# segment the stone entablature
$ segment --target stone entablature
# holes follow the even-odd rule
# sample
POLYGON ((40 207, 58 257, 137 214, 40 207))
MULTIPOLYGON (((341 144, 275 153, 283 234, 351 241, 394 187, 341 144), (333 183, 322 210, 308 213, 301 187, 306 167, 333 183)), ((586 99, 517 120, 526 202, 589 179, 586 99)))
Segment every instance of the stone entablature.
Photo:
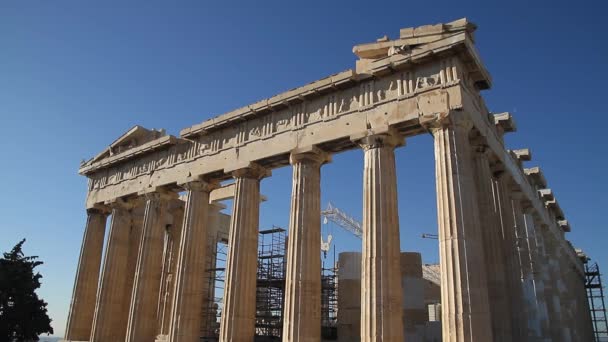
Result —
MULTIPOLYGON (((270 168, 288 165, 288 153, 295 149, 310 146, 319 146, 332 153, 356 147, 350 137, 394 127, 406 137, 426 132, 421 123, 438 120, 454 110, 465 110, 475 126, 488 141, 489 146, 539 212, 544 213, 542 203, 537 200, 518 163, 506 149, 493 125, 488 122, 488 111, 478 91, 491 86, 491 80, 473 45, 469 23, 457 21, 447 33, 420 35, 425 37, 424 43, 412 44, 390 55, 370 60, 356 71, 350 70, 325 78, 211 119, 180 131, 181 137, 164 136, 107 158, 88 162, 81 166, 80 173, 90 178, 87 207, 156 187, 175 184, 186 178, 207 175, 223 179, 228 178, 226 167, 254 162, 270 168)), ((353 51, 365 57, 365 51, 388 52, 390 46, 405 46, 406 39, 357 45, 353 51)), ((502 126, 509 114, 503 113, 496 117, 502 126)), ((515 131, 514 123, 506 128, 504 132, 515 131)), ((429 32, 440 32, 439 28, 432 28, 429 32)), ((542 214, 547 222, 552 222, 548 216, 542 214)), ((578 260, 573 253, 572 261, 578 260)))
MULTIPOLYGON (((320 167, 336 152, 362 147, 365 161, 364 181, 363 280, 362 340, 401 339, 401 318, 389 315, 399 304, 400 282, 386 266, 400 254, 394 151, 407 137, 430 132, 434 138, 435 150, 444 340, 518 340, 524 340, 528 328, 541 337, 540 321, 555 323, 557 328, 542 326, 544 338, 571 335, 563 321, 575 319, 573 310, 563 313, 575 297, 565 295, 583 275, 582 264, 564 235, 571 228, 539 168, 523 169, 523 162, 532 159, 529 149, 507 150, 503 135, 517 129, 510 113, 490 114, 479 91, 491 87, 491 80, 474 46, 474 25, 463 19, 448 23, 401 30, 399 39, 380 38, 375 42, 355 46, 352 51, 359 57, 356 67, 183 129, 178 137, 136 125, 90 161, 82 163, 79 172, 90 179, 86 204, 89 215, 67 332, 85 338, 91 327, 93 290, 83 284, 100 276, 93 270, 101 258, 99 230, 111 208, 110 235, 95 310, 92 341, 103 341, 108 336, 138 338, 158 333, 158 340, 195 341, 200 333, 200 310, 188 301, 203 302, 201 265, 210 260, 205 249, 209 227, 217 225, 219 207, 212 202, 232 197, 236 198, 230 223, 229 252, 220 340, 251 340, 254 330, 255 266, 261 178, 271 176, 271 169, 292 164, 293 180, 288 267, 284 341, 319 340, 317 325, 319 298, 306 292, 321 286, 317 264, 319 232, 313 220, 320 219, 320 167), (127 318, 112 315, 125 305, 113 302, 113 288, 119 289, 128 305, 131 286, 141 298, 156 298, 149 293, 163 292, 163 316, 156 327, 136 313, 151 314, 152 302, 132 308, 127 318), (172 272, 159 274, 156 265, 162 260, 148 257, 147 250, 158 250, 161 223, 159 214, 174 219, 164 232, 171 245, 161 264, 172 272), (136 263, 138 272, 164 281, 161 290, 140 288, 145 282, 132 281, 136 263), (490 309, 490 299, 513 297, 512 307, 499 312, 490 309), (157 195, 186 191, 172 207, 157 195), (491 274, 494 263, 502 268, 501 275, 491 274), (232 178, 236 181, 221 188, 218 182, 232 178), (527 327, 527 317, 537 322, 527 327), (307 266, 297 260, 309 260, 307 266)), ((585 336, 580 331, 571 336, 585 336)))
POLYGON ((109 159, 85 163, 79 171, 91 179, 88 206, 103 202, 111 198, 136 193, 144 188, 170 184, 187 175, 199 175, 223 172, 225 165, 246 164, 250 162, 267 163, 266 159, 280 159, 267 161, 273 166, 288 165, 286 155, 294 148, 332 143, 328 148, 333 152, 355 147, 348 137, 386 126, 397 126, 406 136, 425 132, 418 122, 420 116, 462 108, 460 87, 463 83, 460 74, 470 79, 460 61, 476 54, 465 44, 469 39, 466 33, 462 32, 403 54, 392 56, 382 61, 375 61, 374 68, 367 73, 356 73, 350 70, 212 119, 181 131, 182 138, 164 137, 109 159), (404 71, 381 75, 377 73, 381 64, 385 72, 390 68, 404 71), (446 60, 437 60, 436 54, 453 54, 446 60), (165 169, 173 176, 158 175, 165 169), (463 51, 450 51, 458 46, 463 51), (138 179, 128 185, 123 183, 138 179))

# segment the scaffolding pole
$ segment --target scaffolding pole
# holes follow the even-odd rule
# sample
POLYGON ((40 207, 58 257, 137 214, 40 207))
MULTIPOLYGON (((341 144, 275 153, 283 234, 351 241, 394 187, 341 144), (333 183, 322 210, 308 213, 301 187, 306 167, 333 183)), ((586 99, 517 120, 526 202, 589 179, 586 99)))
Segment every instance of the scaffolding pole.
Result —
POLYGON ((321 330, 323 340, 337 340, 337 322, 338 306, 337 295, 338 297, 337 288, 337 268, 334 261, 333 267, 328 268, 322 267, 321 288, 322 291, 321 296, 321 315, 322 320, 321 324, 322 332, 321 330))
POLYGON ((259 231, 258 263, 257 276, 256 317, 256 341, 280 341, 282 337, 284 292, 285 286, 285 274, 286 264, 285 260, 286 240, 286 230, 280 227, 273 226, 273 228, 259 231))
POLYGON ((597 263, 590 264, 585 262, 585 271, 586 281, 585 285, 587 292, 587 296, 589 303, 594 332, 595 342, 608 342, 608 323, 607 319, 604 299, 603 288, 599 266, 597 263))
POLYGON ((219 340, 219 329, 223 305, 223 296, 225 285, 225 268, 227 257, 227 243, 223 241, 213 240, 210 246, 210 264, 206 270, 206 274, 208 281, 207 292, 207 298, 212 298, 203 309, 203 321, 201 335, 203 342, 210 342, 219 340))

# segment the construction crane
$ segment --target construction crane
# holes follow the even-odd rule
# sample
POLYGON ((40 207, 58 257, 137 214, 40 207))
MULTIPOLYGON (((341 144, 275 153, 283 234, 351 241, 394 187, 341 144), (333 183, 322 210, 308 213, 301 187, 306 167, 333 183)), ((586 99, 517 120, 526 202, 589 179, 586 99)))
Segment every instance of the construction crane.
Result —
POLYGON ((361 238, 363 232, 361 223, 356 220, 352 217, 334 206, 329 202, 325 210, 321 211, 321 215, 323 218, 323 223, 327 224, 329 220, 358 237, 361 238))
MULTIPOLYGON (((360 238, 362 238, 363 229, 361 223, 329 202, 325 210, 321 211, 321 215, 323 219, 323 223, 326 224, 330 221, 336 224, 342 228, 360 238)), ((422 264, 423 274, 423 278, 428 280, 440 286, 440 271, 439 264, 422 264)), ((326 254, 326 250, 329 250, 329 245, 333 236, 329 235, 327 244, 322 241, 322 249, 326 254)), ((438 239, 438 235, 426 233, 422 234, 422 238, 433 239, 438 239)))

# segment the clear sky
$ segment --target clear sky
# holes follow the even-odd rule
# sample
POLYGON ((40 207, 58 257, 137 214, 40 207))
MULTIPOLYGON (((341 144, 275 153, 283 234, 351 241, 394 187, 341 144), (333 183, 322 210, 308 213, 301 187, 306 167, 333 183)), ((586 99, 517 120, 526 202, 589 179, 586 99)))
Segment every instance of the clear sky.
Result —
MULTIPOLYGON (((342 1, 247 1, 243 3, 212 1, 150 1, 132 2, 0 1, 0 112, 1 142, 0 251, 6 251, 25 236, 25 253, 39 256, 46 263, 39 269, 44 277, 40 295, 47 300, 56 335, 63 335, 85 219, 86 179, 76 173, 80 161, 96 154, 133 125, 166 129, 171 134, 211 117, 354 66, 353 45, 372 41, 382 36, 397 37, 400 28, 442 22, 467 17, 479 26, 476 36, 479 52, 494 80, 494 88, 483 93, 491 111, 512 111, 519 131, 506 137, 509 148, 531 148, 534 160, 528 166, 540 165, 574 229, 567 237, 608 270, 606 219, 608 186, 604 175, 608 165, 606 149, 608 56, 605 1, 479 1, 362 1, 342 1)), ((437 231, 432 141, 428 135, 408 139, 407 146, 397 150, 401 249, 422 251, 424 261, 438 262, 435 240, 421 239, 420 233, 437 231)), ((360 220, 361 214, 362 151, 353 151, 336 156, 323 170, 323 205, 331 201, 360 220)), ((269 199, 261 209, 261 226, 287 226, 291 183, 291 169, 275 170, 273 178, 263 180, 262 191, 269 199)), ((347 234, 335 232, 341 250, 361 248, 358 240, 347 234)))

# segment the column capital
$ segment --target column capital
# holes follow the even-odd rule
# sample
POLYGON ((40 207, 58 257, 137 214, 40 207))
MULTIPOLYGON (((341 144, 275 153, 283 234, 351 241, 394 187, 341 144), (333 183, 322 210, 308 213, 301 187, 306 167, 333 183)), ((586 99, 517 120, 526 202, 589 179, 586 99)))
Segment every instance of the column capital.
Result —
POLYGON ((497 158, 492 158, 491 162, 490 163, 490 168, 493 176, 496 180, 500 180, 503 178, 507 178, 510 176, 508 172, 504 172, 506 171, 505 166, 502 161, 497 158))
POLYGON ((110 214, 111 210, 111 208, 107 205, 99 203, 100 204, 96 204, 92 207, 86 209, 87 214, 95 214, 104 215, 106 216, 110 214))
POLYGON ((523 192, 519 184, 518 184, 514 181, 512 177, 509 177, 509 181, 507 183, 508 189, 511 195, 511 198, 521 203, 522 200, 526 199, 526 197, 523 192))
POLYGON ((117 209, 126 210, 131 210, 136 207, 140 206, 143 202, 142 197, 139 196, 135 197, 123 198, 125 197, 115 198, 105 202, 104 204, 113 210, 117 209))
POLYGON ((267 169, 256 163, 248 163, 246 165, 232 169, 226 169, 225 172, 231 173, 234 178, 253 178, 259 180, 263 178, 271 176, 271 170, 267 169))
POLYGON ((331 154, 324 151, 315 146, 311 146, 306 148, 299 148, 292 151, 290 155, 290 164, 302 163, 306 162, 321 165, 327 163, 331 161, 331 154))
POLYGON ((477 129, 473 129, 469 141, 473 152, 480 155, 484 155, 489 158, 492 151, 488 144, 486 137, 481 135, 477 129))
POLYGON ((534 207, 532 202, 526 197, 523 197, 520 202, 522 209, 525 214, 533 214, 534 210, 534 207))
POLYGON ((366 150, 384 147, 392 147, 392 148, 405 145, 405 138, 393 129, 387 126, 383 127, 372 129, 360 134, 351 136, 351 140, 357 143, 362 149, 366 150))
POLYGON ((419 118, 420 125, 427 129, 434 135, 437 131, 450 127, 455 129, 468 131, 474 127, 473 123, 470 119, 465 112, 457 111, 450 111, 446 113, 438 113, 428 114, 424 115, 419 118))
POLYGON ((170 201, 179 198, 179 194, 176 192, 171 190, 164 187, 155 187, 153 188, 149 188, 145 190, 137 193, 146 200, 161 200, 170 201))
POLYGON ((210 192, 220 186, 219 182, 215 181, 208 181, 200 179, 195 180, 191 180, 180 183, 178 185, 186 190, 195 191, 210 192))

